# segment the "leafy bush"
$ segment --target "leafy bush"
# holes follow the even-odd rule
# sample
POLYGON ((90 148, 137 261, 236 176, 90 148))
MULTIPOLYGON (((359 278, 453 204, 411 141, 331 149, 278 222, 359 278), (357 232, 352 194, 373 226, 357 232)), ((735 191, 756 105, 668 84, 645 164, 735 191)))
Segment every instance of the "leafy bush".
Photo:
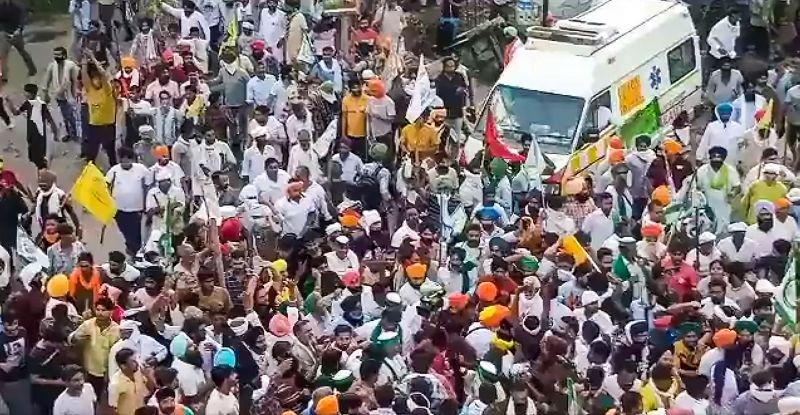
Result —
POLYGON ((34 18, 38 16, 56 13, 66 13, 68 9, 69 0, 28 0, 30 9, 29 9, 33 14, 34 18))

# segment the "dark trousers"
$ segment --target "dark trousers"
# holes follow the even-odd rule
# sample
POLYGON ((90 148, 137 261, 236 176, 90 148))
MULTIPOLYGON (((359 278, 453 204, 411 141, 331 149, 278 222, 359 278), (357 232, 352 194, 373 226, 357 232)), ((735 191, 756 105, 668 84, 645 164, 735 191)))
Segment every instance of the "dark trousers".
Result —
POLYGON ((86 376, 86 382, 90 384, 93 388, 97 397, 98 401, 100 401, 106 390, 105 385, 105 377, 98 377, 87 373, 86 376))
POLYGON ((126 247, 130 254, 138 252, 142 245, 142 212, 130 212, 118 211, 115 218, 119 229, 124 238, 126 247))
POLYGON ((117 161, 115 145, 116 137, 116 129, 114 124, 99 126, 89 125, 84 142, 85 147, 83 152, 84 156, 87 161, 95 162, 99 152, 101 144, 107 154, 110 166, 116 165, 117 161))
POLYGON ((10 125, 11 123, 11 119, 7 111, 4 99, 0 96, 0 117, 6 125, 10 125))
POLYGON ((367 141, 367 137, 347 137, 347 141, 350 147, 352 152, 357 155, 365 162, 369 161, 367 155, 368 154, 367 141))

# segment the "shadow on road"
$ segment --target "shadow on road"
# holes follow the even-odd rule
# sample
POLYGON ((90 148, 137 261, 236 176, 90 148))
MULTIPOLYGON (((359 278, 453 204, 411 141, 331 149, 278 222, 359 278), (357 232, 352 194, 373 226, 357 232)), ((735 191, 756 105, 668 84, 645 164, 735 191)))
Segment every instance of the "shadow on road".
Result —
POLYGON ((67 31, 47 28, 39 28, 27 32, 25 37, 26 43, 32 44, 33 43, 42 43, 52 41, 59 37, 67 35, 67 31))

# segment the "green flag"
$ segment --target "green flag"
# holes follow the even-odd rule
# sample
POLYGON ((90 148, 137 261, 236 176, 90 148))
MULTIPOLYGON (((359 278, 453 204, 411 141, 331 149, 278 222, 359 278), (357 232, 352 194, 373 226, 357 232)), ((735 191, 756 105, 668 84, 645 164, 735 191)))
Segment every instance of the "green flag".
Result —
POLYGON ((785 326, 796 332, 796 328, 797 320, 796 316, 797 280, 796 278, 798 274, 797 269, 800 264, 798 258, 800 251, 795 250, 795 254, 789 262, 783 279, 773 299, 774 306, 777 312, 785 323, 785 326))
POLYGON ((624 256, 620 254, 615 260, 612 265, 612 271, 620 280, 625 281, 629 281, 632 275, 629 267, 629 262, 624 256))

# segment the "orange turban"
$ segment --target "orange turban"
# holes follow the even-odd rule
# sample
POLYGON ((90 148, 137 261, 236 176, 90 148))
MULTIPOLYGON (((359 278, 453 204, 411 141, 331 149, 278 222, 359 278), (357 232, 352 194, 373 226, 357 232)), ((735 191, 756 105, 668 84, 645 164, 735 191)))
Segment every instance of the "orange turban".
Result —
POLYGON ((774 205, 776 209, 786 209, 790 207, 791 206, 791 202, 786 198, 780 198, 774 201, 774 205))
POLYGON ((669 189, 666 185, 662 185, 654 189, 651 195, 651 199, 657 203, 662 206, 668 206, 671 202, 671 193, 669 189))
POLYGON ((662 226, 656 223, 650 223, 641 227, 641 235, 644 237, 649 237, 656 238, 662 233, 662 226))
POLYGON ((665 139, 662 144, 663 150, 666 155, 674 155, 678 154, 682 151, 683 147, 681 143, 676 140, 672 139, 665 139))
POLYGON ((490 282, 481 282, 477 287, 476 292, 479 300, 486 302, 493 302, 497 298, 498 292, 498 288, 494 283, 490 282))
POLYGON ((339 415, 339 408, 338 397, 331 395, 321 398, 317 403, 314 412, 318 415, 339 415))
POLYGON ((499 327, 503 320, 511 314, 509 309, 507 307, 500 305, 494 305, 485 308, 480 312, 479 317, 479 321, 485 326, 491 328, 495 328, 499 327))
POLYGON ((463 310, 467 305, 469 301, 469 296, 465 294, 459 293, 452 293, 448 297, 449 306, 454 309, 458 311, 463 310))
POLYGON ((612 149, 623 149, 625 148, 624 143, 621 138, 617 137, 618 136, 614 136, 608 139, 608 147, 612 149))
POLYGON ((156 146, 153 150, 153 155, 158 158, 167 157, 169 157, 169 149, 167 146, 161 145, 160 146, 156 146))
POLYGON ((424 278, 426 274, 427 270, 427 265, 420 263, 415 263, 406 267, 405 271, 408 278, 414 280, 419 280, 424 278))
POLYGON ((367 82, 367 86, 370 94, 371 95, 378 98, 382 98, 386 94, 385 87, 383 83, 380 79, 372 79, 367 82))
POLYGON ((715 345, 720 348, 727 348, 734 345, 737 339, 737 334, 734 330, 728 329, 721 329, 714 334, 712 339, 715 345))
POLYGON ((354 214, 346 214, 340 217, 340 222, 343 227, 348 228, 354 228, 359 227, 359 216, 354 214))
POLYGON ((131 56, 126 56, 121 58, 120 62, 120 66, 123 68, 135 68, 137 67, 137 63, 136 59, 131 56))
POLYGON ((608 155, 609 165, 613 165, 624 162, 625 156, 624 150, 620 149, 613 149, 609 151, 608 155))

